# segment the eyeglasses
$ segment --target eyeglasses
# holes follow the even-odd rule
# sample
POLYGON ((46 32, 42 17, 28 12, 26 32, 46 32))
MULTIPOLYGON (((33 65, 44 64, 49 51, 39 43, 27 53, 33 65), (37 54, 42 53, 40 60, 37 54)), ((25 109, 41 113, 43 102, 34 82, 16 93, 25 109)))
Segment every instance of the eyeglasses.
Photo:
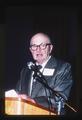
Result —
POLYGON ((51 43, 47 43, 45 44, 41 43, 40 45, 35 45, 37 44, 30 45, 30 48, 34 51, 36 51, 38 47, 42 50, 47 49, 45 48, 49 45, 51 45, 51 43))

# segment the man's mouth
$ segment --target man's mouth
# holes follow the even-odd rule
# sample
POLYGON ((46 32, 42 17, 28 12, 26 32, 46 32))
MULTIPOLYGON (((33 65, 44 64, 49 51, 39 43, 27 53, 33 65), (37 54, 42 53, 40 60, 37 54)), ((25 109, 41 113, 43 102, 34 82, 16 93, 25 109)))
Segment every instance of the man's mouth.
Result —
POLYGON ((36 54, 37 58, 39 56, 43 56, 43 54, 36 54))

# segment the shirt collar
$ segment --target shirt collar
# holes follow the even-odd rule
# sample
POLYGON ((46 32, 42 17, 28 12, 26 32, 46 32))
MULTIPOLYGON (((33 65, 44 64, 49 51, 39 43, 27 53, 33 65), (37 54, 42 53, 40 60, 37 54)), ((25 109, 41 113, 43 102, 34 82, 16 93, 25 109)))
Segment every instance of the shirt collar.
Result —
POLYGON ((42 67, 46 67, 45 66, 51 57, 50 55, 47 60, 42 64, 41 65, 42 67))
MULTIPOLYGON (((48 58, 44 63, 40 64, 42 67, 40 70, 41 71, 43 71, 44 68, 47 63, 51 57, 50 55, 48 58)), ((38 65, 38 63, 35 64, 38 65)))

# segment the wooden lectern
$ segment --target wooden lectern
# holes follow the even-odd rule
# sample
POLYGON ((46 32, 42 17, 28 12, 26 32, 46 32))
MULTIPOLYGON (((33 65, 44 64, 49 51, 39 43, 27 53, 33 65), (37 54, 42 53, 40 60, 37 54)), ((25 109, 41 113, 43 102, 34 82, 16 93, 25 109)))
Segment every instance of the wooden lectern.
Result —
POLYGON ((46 108, 36 103, 34 103, 28 100, 20 98, 14 97, 5 97, 5 114, 10 115, 57 115, 55 111, 51 110, 49 110, 46 108))

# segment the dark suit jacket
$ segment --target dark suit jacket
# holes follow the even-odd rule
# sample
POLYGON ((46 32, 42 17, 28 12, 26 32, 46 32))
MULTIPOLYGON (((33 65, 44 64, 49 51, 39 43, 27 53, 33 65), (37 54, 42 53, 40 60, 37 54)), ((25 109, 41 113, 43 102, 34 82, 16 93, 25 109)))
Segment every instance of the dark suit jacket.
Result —
MULTIPOLYGON (((20 75, 20 79, 17 84, 16 89, 16 91, 22 93, 26 94, 32 98, 35 99, 36 102, 46 107, 49 107, 49 103, 48 98, 50 98, 50 103, 52 103, 52 107, 56 107, 54 108, 57 109, 58 103, 59 100, 63 101, 63 103, 66 101, 64 100, 68 100, 68 99, 72 85, 72 80, 73 82, 71 72, 71 65, 69 63, 59 60, 55 59, 57 58, 51 57, 49 61, 47 63, 45 67, 46 68, 50 69, 54 69, 54 71, 53 75, 48 75, 50 76, 46 75, 44 76, 48 84, 53 90, 57 91, 61 94, 64 99, 60 99, 62 98, 59 96, 57 96, 53 93, 55 92, 51 92, 47 89, 39 82, 37 80, 36 85, 33 91, 32 95, 31 96, 29 92, 30 88, 30 84, 32 72, 27 66, 23 68, 20 75)), ((62 104, 62 108, 64 105, 64 104, 62 104)))

